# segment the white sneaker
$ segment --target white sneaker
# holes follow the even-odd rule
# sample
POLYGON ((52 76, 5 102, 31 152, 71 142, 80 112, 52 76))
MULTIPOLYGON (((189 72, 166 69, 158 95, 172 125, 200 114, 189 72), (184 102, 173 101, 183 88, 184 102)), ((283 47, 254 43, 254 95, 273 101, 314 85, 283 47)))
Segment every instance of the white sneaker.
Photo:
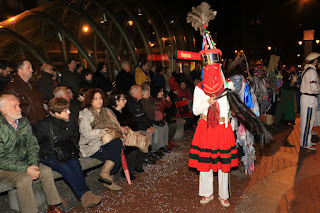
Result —
POLYGON ((212 194, 211 196, 207 197, 203 196, 200 201, 200 204, 205 205, 209 203, 210 201, 214 199, 214 195, 212 194))
POLYGON ((229 203, 228 199, 225 200, 221 198, 220 199, 220 195, 218 198, 221 203, 222 206, 227 208, 228 207, 230 206, 230 201, 229 203))
POLYGON ((310 150, 316 150, 316 148, 311 146, 308 147, 304 146, 306 147, 302 147, 310 150))
POLYGON ((316 143, 310 142, 309 144, 310 148, 312 146, 316 146, 318 144, 316 143))

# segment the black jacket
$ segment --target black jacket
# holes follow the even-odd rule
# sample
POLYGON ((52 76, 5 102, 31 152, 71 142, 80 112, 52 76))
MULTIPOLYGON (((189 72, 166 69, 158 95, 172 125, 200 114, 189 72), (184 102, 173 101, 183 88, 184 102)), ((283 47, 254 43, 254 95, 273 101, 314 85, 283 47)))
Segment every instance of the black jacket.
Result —
POLYGON ((133 117, 134 122, 138 123, 137 124, 137 129, 131 129, 135 131, 138 130, 146 130, 153 125, 152 121, 148 119, 147 115, 143 112, 143 109, 141 103, 136 99, 129 95, 127 99, 127 104, 128 110, 131 114, 133 117))
POLYGON ((100 72, 96 73, 94 73, 93 79, 93 83, 96 88, 100 88, 105 94, 110 91, 113 90, 112 84, 109 77, 105 77, 107 76, 105 75, 100 72))
POLYGON ((6 85, 13 79, 10 77, 4 77, 0 76, 0 95, 6 85))
POLYGON ((33 125, 33 133, 37 139, 40 147, 39 156, 40 154, 40 159, 44 159, 48 157, 57 159, 56 153, 52 150, 50 140, 50 130, 49 123, 52 122, 53 134, 55 138, 54 143, 55 147, 63 146, 67 143, 78 143, 79 139, 79 131, 77 126, 73 121, 65 122, 64 120, 58 119, 49 115, 42 120, 33 125))
POLYGON ((44 101, 46 101, 50 100, 54 97, 53 92, 55 88, 55 86, 52 79, 53 75, 49 73, 43 71, 37 80, 37 85, 42 95, 44 101))
POLYGON ((138 129, 138 125, 135 120, 126 107, 122 109, 122 112, 117 111, 115 108, 111 107, 110 108, 114 113, 117 118, 117 119, 121 126, 126 126, 130 127, 133 131, 137 131, 138 129))
POLYGON ((131 86, 135 84, 134 79, 134 78, 130 73, 125 71, 126 70, 121 70, 118 74, 116 78, 116 85, 117 89, 121 91, 128 92, 130 90, 131 86))
POLYGON ((76 71, 72 72, 69 70, 67 70, 62 73, 62 74, 60 82, 61 86, 71 87, 74 92, 78 94, 81 88, 82 79, 80 73, 79 75, 76 71))

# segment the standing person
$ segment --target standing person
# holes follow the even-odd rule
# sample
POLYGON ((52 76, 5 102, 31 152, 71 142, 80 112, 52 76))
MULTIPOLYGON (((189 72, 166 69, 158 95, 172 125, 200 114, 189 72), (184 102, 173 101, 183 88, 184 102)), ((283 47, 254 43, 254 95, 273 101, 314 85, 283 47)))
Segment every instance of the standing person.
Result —
POLYGON ((136 84, 140 86, 144 83, 150 83, 150 77, 148 73, 148 71, 150 67, 150 65, 148 61, 142 61, 142 63, 141 67, 139 66, 136 67, 135 72, 135 80, 136 84))
MULTIPOLYGON (((200 203, 204 205, 208 204, 214 198, 213 191, 213 172, 218 172, 219 192, 219 199, 222 206, 226 207, 230 206, 229 198, 230 194, 229 179, 229 173, 232 167, 237 167, 239 162, 238 159, 234 135, 229 119, 229 109, 230 107, 226 96, 222 96, 216 100, 215 97, 221 93, 226 86, 225 84, 224 77, 221 73, 221 69, 220 58, 222 54, 221 50, 217 49, 210 49, 219 61, 210 62, 209 65, 204 68, 203 80, 195 87, 193 103, 193 113, 196 115, 201 115, 201 118, 196 129, 191 146, 188 166, 196 169, 200 172, 199 183, 199 195, 202 197, 200 203)), ((203 50, 204 54, 206 50, 203 50)))
POLYGON ((67 62, 67 70, 65 70, 62 74, 60 83, 62 87, 63 86, 70 87, 78 94, 81 88, 81 75, 76 71, 77 65, 75 60, 73 59, 69 59, 67 62))
POLYGON ((0 60, 0 93, 1 93, 5 86, 10 82, 12 78, 10 77, 10 73, 12 69, 11 65, 10 65, 9 61, 5 60, 0 60))
POLYGON ((130 73, 131 67, 129 62, 127 61, 123 61, 121 64, 122 69, 119 73, 116 78, 116 86, 118 90, 128 93, 131 87, 131 86, 135 84, 134 79, 134 78, 130 73))
POLYGON ((51 168, 41 163, 39 157, 39 146, 35 137, 32 133, 32 129, 28 120, 22 116, 19 100, 13 95, 9 95, 5 94, 0 97, 0 179, 0 183, 4 183, 17 189, 17 197, 20 210, 23 213, 33 213, 38 211, 32 187, 33 180, 39 179, 41 183, 45 196, 49 205, 48 213, 54 213, 63 212, 56 206, 62 202, 55 185, 51 168))
POLYGON ((122 141, 119 137, 113 138, 110 142, 104 143, 103 140, 105 133, 104 129, 108 128, 114 131, 120 131, 118 125, 112 120, 116 117, 111 110, 105 107, 104 107, 106 98, 101 89, 97 88, 88 90, 85 95, 83 105, 84 109, 79 114, 79 123, 80 139, 79 143, 81 152, 84 157, 93 157, 105 163, 100 173, 100 181, 104 182, 103 185, 111 190, 116 191, 120 190, 123 188, 113 182, 113 175, 117 172, 121 165, 120 155, 122 148, 122 141))
POLYGON ((93 83, 95 87, 96 88, 100 88, 107 96, 111 94, 113 89, 113 88, 109 75, 106 64, 104 63, 99 63, 93 77, 93 83))
POLYGON ((17 74, 13 75, 13 79, 4 89, 3 94, 12 94, 16 96, 20 100, 20 104, 22 115, 28 119, 31 124, 34 124, 45 117, 47 113, 44 108, 43 103, 42 97, 41 93, 37 87, 36 88, 35 82, 31 82, 30 79, 32 78, 33 72, 32 65, 30 61, 26 59, 21 60, 16 63, 17 70, 17 74))
POLYGON ((306 64, 302 73, 302 80, 300 89, 301 95, 300 103, 301 105, 300 111, 301 119, 301 131, 300 146, 304 148, 312 150, 316 150, 315 146, 316 144, 311 142, 312 130, 314 122, 315 116, 315 112, 317 105, 317 97, 320 92, 319 80, 316 69, 319 63, 319 59, 320 55, 319 53, 314 52, 309 54, 306 58, 306 64))
POLYGON ((69 109, 69 102, 62 98, 54 98, 50 100, 48 105, 49 115, 34 125, 33 131, 38 141, 40 148, 39 154, 40 156, 40 162, 56 171, 60 173, 71 188, 77 197, 81 201, 84 208, 90 208, 101 203, 101 197, 95 195, 90 192, 85 180, 80 163, 78 159, 79 155, 78 154, 79 152, 77 146, 79 139, 79 132, 77 124, 73 121, 69 119, 70 110, 69 109), (54 149, 55 148, 63 149, 65 153, 68 153, 71 157, 67 159, 60 159, 54 149))
POLYGON ((48 64, 43 64, 40 69, 41 73, 41 74, 37 80, 37 85, 42 95, 43 99, 45 102, 50 100, 54 97, 53 92, 56 87, 54 84, 54 80, 52 78, 54 77, 53 73, 54 73, 52 65, 48 64))

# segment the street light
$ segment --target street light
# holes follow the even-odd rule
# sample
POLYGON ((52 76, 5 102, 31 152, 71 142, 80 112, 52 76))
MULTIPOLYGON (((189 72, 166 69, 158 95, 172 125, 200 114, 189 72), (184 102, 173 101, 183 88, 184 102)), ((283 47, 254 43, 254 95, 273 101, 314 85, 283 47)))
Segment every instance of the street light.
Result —
POLYGON ((267 47, 269 51, 271 50, 271 46, 269 46, 267 47))
POLYGON ((298 41, 298 44, 301 46, 303 42, 302 41, 298 41))
POLYGON ((82 28, 85 33, 87 33, 89 31, 89 27, 87 26, 85 26, 82 28))
POLYGON ((238 51, 237 50, 234 51, 237 55, 238 51))
POLYGON ((319 44, 320 42, 320 40, 316 40, 316 43, 319 44))
POLYGON ((133 25, 133 21, 131 20, 129 20, 128 23, 131 27, 133 25))
POLYGON ((300 54, 297 54, 297 57, 300 57, 300 54))

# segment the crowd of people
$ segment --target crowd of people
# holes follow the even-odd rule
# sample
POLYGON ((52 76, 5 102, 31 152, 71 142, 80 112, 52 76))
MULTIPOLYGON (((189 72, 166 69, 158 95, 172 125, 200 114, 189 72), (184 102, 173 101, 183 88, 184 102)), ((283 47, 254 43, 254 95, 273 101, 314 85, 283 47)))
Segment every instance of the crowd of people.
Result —
MULTIPOLYGON (((36 78, 33 74, 32 63, 25 59, 12 64, 5 60, 0 60, 0 170, 0 182, 5 183, 17 189, 18 202, 22 212, 38 212, 32 190, 32 181, 39 178, 49 205, 49 211, 58 211, 61 200, 54 183, 51 169, 62 175, 84 207, 89 208, 99 204, 102 198, 91 192, 86 183, 79 161, 79 156, 94 158, 104 162, 98 179, 109 190, 122 190, 113 177, 119 171, 124 178, 125 172, 121 167, 121 152, 124 151, 131 180, 136 180, 135 173, 144 173, 144 164, 154 165, 174 148, 178 146, 173 140, 177 127, 179 110, 174 103, 184 100, 190 105, 185 109, 192 109, 195 115, 187 119, 186 129, 194 129, 197 124, 206 128, 208 107, 219 103, 220 113, 226 114, 217 121, 227 124, 230 120, 231 126, 210 132, 211 137, 229 137, 226 149, 236 150, 232 156, 232 162, 227 170, 219 174, 219 180, 229 179, 227 175, 231 168, 243 164, 241 174, 251 174, 254 170, 255 151, 254 146, 255 136, 239 122, 228 115, 227 100, 216 101, 210 97, 208 103, 203 104, 201 97, 206 98, 206 94, 199 88, 202 83, 201 65, 197 63, 195 69, 191 71, 189 65, 184 65, 182 71, 178 65, 172 73, 168 67, 151 66, 149 61, 141 59, 134 68, 127 60, 121 63, 122 69, 113 81, 110 77, 106 64, 99 63, 95 72, 85 69, 73 59, 68 60, 66 68, 60 75, 51 64, 43 64, 36 78), (147 153, 134 146, 123 146, 127 132, 139 132, 151 140, 147 153), (236 146, 232 146, 235 137, 236 146), (107 134, 109 139, 105 140, 107 134)), ((253 69, 248 69, 242 56, 235 59, 225 70, 230 87, 257 117, 263 116, 267 125, 277 125, 282 121, 295 123, 294 95, 297 102, 297 110, 301 107, 301 146, 310 149, 315 149, 311 140, 312 128, 316 115, 317 100, 316 96, 319 92, 319 80, 316 74, 319 56, 314 54, 307 58, 307 64, 302 74, 293 67, 287 70, 281 66, 280 57, 272 55, 266 68, 259 62, 253 69), (302 95, 300 104, 300 86, 302 95), (305 85, 311 83, 311 87, 305 85)), ((230 205, 228 201, 228 191, 222 191, 221 204, 226 207, 230 205)), ((201 144, 209 133, 197 133, 197 144, 201 144)), ((204 195, 200 203, 205 204, 211 200, 210 196, 204 195)), ((201 172, 201 177, 205 179, 213 178, 212 174, 201 172)), ((202 188, 202 194, 206 194, 207 189, 202 188)), ((209 164, 203 164, 202 168, 207 168, 209 164)), ((199 154, 191 152, 190 156, 199 154)))

